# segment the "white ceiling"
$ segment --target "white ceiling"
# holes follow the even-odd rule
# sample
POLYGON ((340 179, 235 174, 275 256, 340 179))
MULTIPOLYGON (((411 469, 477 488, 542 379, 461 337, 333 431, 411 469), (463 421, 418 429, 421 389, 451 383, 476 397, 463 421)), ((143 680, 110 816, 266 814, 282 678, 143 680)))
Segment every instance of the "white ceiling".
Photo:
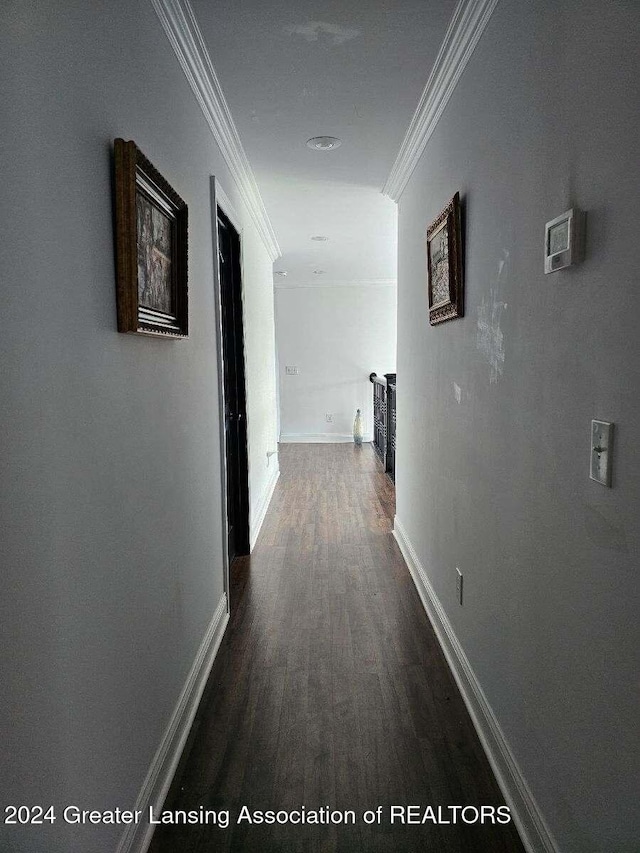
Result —
POLYGON ((396 279, 396 205, 380 193, 393 164, 432 67, 456 4, 454 0, 217 0, 192 0, 192 5, 283 254, 273 268, 287 271, 286 285, 396 279), (332 152, 311 151, 305 144, 308 138, 321 135, 338 136, 343 145, 332 152), (313 235, 326 235, 328 242, 310 241, 313 235))

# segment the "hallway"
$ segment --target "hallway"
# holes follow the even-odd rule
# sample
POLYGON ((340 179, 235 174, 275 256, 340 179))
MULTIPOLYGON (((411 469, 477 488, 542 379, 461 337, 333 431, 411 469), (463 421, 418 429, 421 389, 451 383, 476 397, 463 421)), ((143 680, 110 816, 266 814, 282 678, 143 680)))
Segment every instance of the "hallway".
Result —
POLYGON ((232 616, 182 762, 164 808, 230 810, 230 826, 158 826, 150 850, 154 853, 204 853, 208 851, 432 851, 436 853, 511 853, 523 850, 513 825, 390 825, 388 805, 420 805, 419 816, 427 805, 499 805, 504 802, 393 536, 394 491, 369 445, 333 444, 281 444, 281 476, 253 556, 237 562, 231 590, 232 616), (243 804, 250 809, 354 809, 358 822, 349 826, 254 826, 235 823, 243 804), (362 811, 383 806, 381 825, 366 826, 361 819, 362 811))

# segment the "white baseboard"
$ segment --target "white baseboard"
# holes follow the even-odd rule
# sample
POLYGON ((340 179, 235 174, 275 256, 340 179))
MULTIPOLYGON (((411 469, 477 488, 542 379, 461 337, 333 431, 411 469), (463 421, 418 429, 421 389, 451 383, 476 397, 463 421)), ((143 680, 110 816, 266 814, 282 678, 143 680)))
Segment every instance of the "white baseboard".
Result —
POLYGON ((275 465, 273 465, 270 479, 264 492, 259 507, 251 524, 250 547, 250 551, 253 551, 261 529, 276 486, 280 473, 279 467, 276 456, 275 461, 275 465))
POLYGON ((150 806, 156 814, 161 811, 188 736, 212 665, 223 637, 229 618, 226 593, 223 593, 197 654, 161 742, 154 757, 133 809, 142 811, 140 823, 128 825, 120 840, 116 853, 147 853, 155 827, 147 822, 150 806))
MULTIPOLYGON (((353 434, 319 433, 321 434, 282 434, 280 437, 280 443, 353 443, 353 434)), ((372 441, 372 436, 366 434, 363 438, 363 442, 367 443, 372 441)))
POLYGON ((558 848, 507 742, 496 717, 444 610, 414 549, 398 517, 394 521, 394 536, 403 555, 421 599, 460 691, 497 780, 520 834, 527 853, 558 853, 558 848))

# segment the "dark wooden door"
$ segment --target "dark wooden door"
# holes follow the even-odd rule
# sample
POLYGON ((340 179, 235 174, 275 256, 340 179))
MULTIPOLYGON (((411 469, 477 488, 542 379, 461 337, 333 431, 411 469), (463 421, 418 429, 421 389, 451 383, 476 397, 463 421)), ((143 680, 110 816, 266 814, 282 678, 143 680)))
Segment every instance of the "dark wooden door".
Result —
POLYGON ((227 528, 229 564, 238 556, 249 554, 249 509, 247 435, 242 295, 239 234, 219 207, 217 218, 220 275, 224 396, 224 418, 227 490, 227 528))

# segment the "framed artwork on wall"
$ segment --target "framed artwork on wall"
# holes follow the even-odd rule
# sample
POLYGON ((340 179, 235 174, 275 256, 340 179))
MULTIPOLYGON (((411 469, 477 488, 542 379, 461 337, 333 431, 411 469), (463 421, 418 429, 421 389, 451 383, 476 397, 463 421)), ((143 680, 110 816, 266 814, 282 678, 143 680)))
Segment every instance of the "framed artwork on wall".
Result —
POLYGON ((118 331, 175 338, 188 336, 188 289, 187 285, 188 213, 187 205, 131 140, 115 139, 114 144, 117 299, 118 331))
POLYGON ((464 315, 462 255, 461 218, 459 192, 457 193, 429 227, 427 231, 427 264, 429 321, 432 326, 464 315))

